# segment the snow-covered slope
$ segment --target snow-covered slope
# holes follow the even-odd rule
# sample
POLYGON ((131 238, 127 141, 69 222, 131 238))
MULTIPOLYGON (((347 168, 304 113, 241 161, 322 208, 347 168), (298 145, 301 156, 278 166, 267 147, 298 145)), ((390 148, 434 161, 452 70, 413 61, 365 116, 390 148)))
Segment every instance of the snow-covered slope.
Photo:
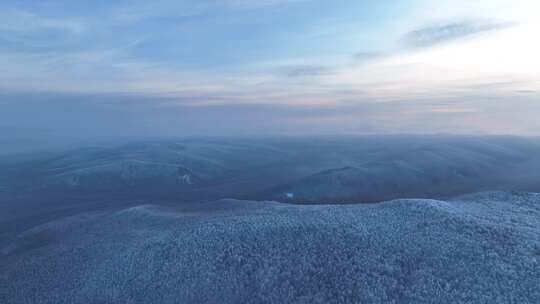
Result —
POLYGON ((466 196, 450 201, 420 200, 397 200, 379 204, 298 206, 267 202, 224 200, 212 203, 187 205, 175 210, 154 206, 140 206, 119 211, 80 215, 37 226, 21 234, 14 240, 0 245, 0 303, 394 303, 540 303, 540 194, 496 192, 466 196))
POLYGON ((393 199, 412 197, 444 198, 466 193, 497 189, 502 190, 531 188, 531 181, 540 180, 537 170, 539 162, 537 158, 538 153, 510 143, 498 143, 494 141, 477 141, 469 142, 465 140, 456 142, 436 141, 431 143, 413 142, 394 146, 391 150, 379 147, 373 150, 374 155, 360 154, 357 164, 341 167, 335 167, 279 185, 268 192, 272 199, 280 201, 317 203, 336 202, 356 203, 361 202, 376 202, 393 199))
POLYGON ((500 181, 497 175, 489 175, 499 169, 494 160, 489 165, 480 161, 470 162, 460 162, 449 160, 444 164, 434 164, 428 165, 419 163, 400 161, 377 162, 364 164, 360 167, 348 167, 326 170, 272 189, 274 199, 281 201, 320 203, 331 202, 347 202, 351 203, 366 202, 375 202, 385 200, 408 197, 440 197, 477 190, 486 184, 497 185, 500 181))
POLYGON ((152 141, 120 145, 78 149, 57 153, 30 155, 17 159, 0 158, 0 192, 15 196, 25 195, 32 200, 52 194, 85 196, 89 194, 107 199, 113 194, 126 200, 132 200, 143 196, 152 201, 168 199, 190 201, 230 198, 322 203, 339 202, 369 202, 408 197, 444 198, 465 193, 489 190, 503 190, 540 191, 540 140, 532 138, 427 136, 353 137, 232 139, 188 139, 152 141))

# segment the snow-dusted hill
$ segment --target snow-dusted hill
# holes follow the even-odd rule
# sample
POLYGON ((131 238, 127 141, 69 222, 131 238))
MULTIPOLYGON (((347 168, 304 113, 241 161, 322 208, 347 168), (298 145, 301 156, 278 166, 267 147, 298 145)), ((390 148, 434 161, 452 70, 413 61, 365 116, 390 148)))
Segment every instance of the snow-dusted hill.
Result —
POLYGON ((245 139, 187 139, 151 141, 113 146, 74 149, 60 153, 28 155, 20 159, 0 158, 0 192, 18 196, 29 193, 32 199, 54 194, 76 194, 80 196, 92 195, 107 199, 113 194, 126 200, 143 196, 153 201, 168 199, 179 201, 215 200, 226 198, 322 203, 337 202, 373 202, 408 197, 444 198, 466 193, 490 190, 503 190, 540 191, 540 140, 532 138, 443 136, 359 136, 353 137, 277 138, 245 139))
POLYGON ((155 206, 141 206, 115 211, 106 211, 65 218, 37 226, 0 245, 0 303, 367 303, 540 303, 540 194, 493 192, 466 196, 450 201, 422 200, 397 200, 379 204, 298 206, 269 202, 222 200, 217 202, 185 205, 173 210, 155 206))
POLYGON ((414 140, 406 143, 400 141, 366 145, 367 151, 358 154, 358 158, 348 158, 349 166, 336 166, 279 185, 266 193, 274 200, 299 203, 349 202, 347 203, 371 202, 410 197, 444 198, 466 193, 497 189, 504 190, 524 189, 528 191, 540 191, 534 189, 540 179, 540 158, 533 141, 527 142, 515 142, 492 138, 484 140, 462 138, 456 141, 443 138, 439 140, 418 141, 414 140))

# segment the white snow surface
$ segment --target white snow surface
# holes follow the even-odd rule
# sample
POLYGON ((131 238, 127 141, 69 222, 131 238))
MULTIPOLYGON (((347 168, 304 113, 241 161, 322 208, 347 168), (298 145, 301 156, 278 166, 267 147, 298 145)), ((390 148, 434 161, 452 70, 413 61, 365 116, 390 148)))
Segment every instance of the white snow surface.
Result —
POLYGON ((263 202, 224 200, 174 209, 148 205, 116 211, 80 215, 55 221, 30 229, 8 244, 0 244, 0 303, 540 303, 540 194, 526 193, 492 192, 470 195, 447 201, 411 199, 364 205, 326 205, 308 206, 263 202))

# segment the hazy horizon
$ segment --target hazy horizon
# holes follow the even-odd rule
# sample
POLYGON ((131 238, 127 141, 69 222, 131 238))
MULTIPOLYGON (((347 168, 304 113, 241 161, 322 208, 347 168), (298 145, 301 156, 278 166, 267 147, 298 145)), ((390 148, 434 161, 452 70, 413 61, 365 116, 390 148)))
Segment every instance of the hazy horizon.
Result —
POLYGON ((540 44, 534 38, 540 26, 536 13, 540 8, 536 1, 485 0, 442 3, 424 0, 390 1, 339 1, 331 3, 319 0, 223 1, 117 1, 58 1, 0 2, 0 130, 4 141, 28 144, 35 139, 62 140, 105 137, 222 136, 346 134, 426 134, 511 135, 540 136, 540 75, 540 44))

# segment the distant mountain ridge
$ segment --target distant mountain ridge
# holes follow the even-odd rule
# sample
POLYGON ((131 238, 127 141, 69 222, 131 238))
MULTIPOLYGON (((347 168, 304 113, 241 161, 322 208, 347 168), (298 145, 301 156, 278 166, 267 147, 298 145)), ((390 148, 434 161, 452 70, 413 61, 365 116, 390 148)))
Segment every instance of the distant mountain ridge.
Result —
POLYGON ((372 202, 404 197, 420 197, 437 198, 491 189, 540 191, 540 140, 523 138, 501 137, 448 137, 396 136, 392 137, 369 137, 238 139, 195 139, 143 142, 103 148, 86 148, 25 158, 21 161, 4 164, 0 161, 0 188, 5 192, 17 194, 34 192, 49 193, 121 193, 128 199, 131 194, 174 198, 183 197, 187 200, 212 200, 229 197, 242 199, 271 200, 308 203, 339 202, 372 202))

